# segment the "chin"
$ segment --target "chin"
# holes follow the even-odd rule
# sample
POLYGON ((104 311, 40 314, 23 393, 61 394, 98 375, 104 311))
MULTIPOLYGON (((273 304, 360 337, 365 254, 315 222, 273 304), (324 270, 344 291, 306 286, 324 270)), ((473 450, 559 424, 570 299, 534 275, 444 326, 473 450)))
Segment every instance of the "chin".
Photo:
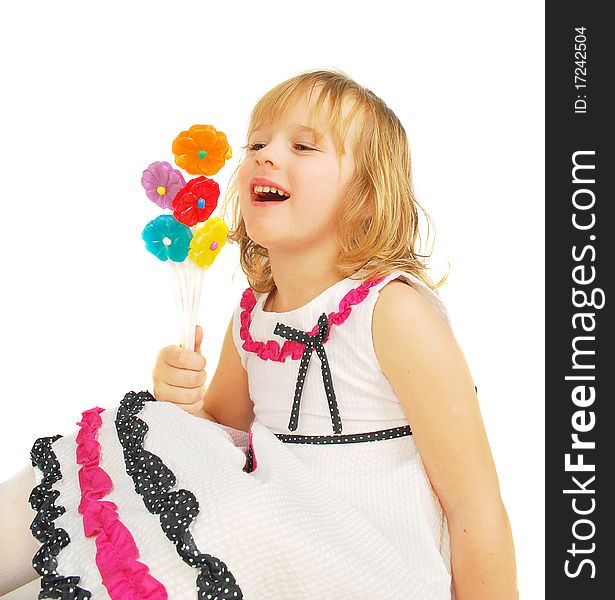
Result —
POLYGON ((269 253, 274 252, 288 252, 293 253, 305 251, 309 244, 307 245, 297 238, 280 231, 266 231, 262 228, 257 230, 252 235, 252 230, 247 230, 249 236, 251 240, 260 246, 267 249, 269 253))
POLYGON ((304 236, 299 237, 296 231, 290 231, 288 227, 281 226, 268 219, 260 222, 258 219, 246 221, 244 215, 244 220, 247 234, 252 241, 265 248, 270 252, 275 251, 296 253, 306 251, 312 248, 319 246, 323 236, 316 236, 306 232, 304 236))
POLYGON ((246 222, 246 231, 250 239, 255 243, 267 249, 274 246, 281 241, 280 231, 272 231, 270 227, 252 225, 250 228, 246 222))

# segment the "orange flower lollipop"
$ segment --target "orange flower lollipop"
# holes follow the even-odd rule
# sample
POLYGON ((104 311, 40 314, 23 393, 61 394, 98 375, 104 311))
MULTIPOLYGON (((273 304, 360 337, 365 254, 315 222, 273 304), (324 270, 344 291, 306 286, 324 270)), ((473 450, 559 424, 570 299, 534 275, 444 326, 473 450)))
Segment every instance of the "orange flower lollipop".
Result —
POLYGON ((176 164, 192 175, 212 175, 218 172, 224 165, 226 160, 232 157, 232 151, 227 141, 225 133, 218 131, 211 125, 194 125, 187 131, 181 132, 173 142, 172 147, 176 164))

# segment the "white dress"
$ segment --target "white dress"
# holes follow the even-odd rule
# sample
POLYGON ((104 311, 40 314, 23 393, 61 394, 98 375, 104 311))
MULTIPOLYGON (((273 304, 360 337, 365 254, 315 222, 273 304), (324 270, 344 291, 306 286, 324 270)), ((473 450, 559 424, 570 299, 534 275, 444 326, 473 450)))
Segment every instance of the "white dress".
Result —
POLYGON ((233 337, 248 379, 256 417, 249 434, 193 417, 171 404, 154 402, 149 393, 129 393, 116 409, 85 411, 79 435, 37 440, 33 452, 39 483, 32 500, 40 515, 32 528, 42 545, 35 564, 42 576, 43 597, 156 599, 173 598, 272 600, 330 599, 370 599, 447 600, 451 598, 450 543, 445 515, 427 477, 401 405, 379 367, 372 344, 371 318, 380 289, 396 277, 419 289, 448 323, 446 312, 437 295, 410 274, 395 273, 374 283, 348 278, 337 283, 299 309, 283 313, 263 312, 266 295, 246 290, 234 314, 233 337))

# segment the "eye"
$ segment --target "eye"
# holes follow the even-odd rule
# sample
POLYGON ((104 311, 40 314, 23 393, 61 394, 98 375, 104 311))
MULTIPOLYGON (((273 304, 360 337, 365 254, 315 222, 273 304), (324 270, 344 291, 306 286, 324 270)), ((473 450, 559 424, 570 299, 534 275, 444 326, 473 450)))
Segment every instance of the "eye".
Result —
MULTIPOLYGON (((254 143, 241 147, 247 151, 259 151, 262 147, 266 146, 266 143, 254 143)), ((311 151, 315 151, 315 149, 305 144, 299 143, 292 145, 298 150, 302 152, 311 151)))

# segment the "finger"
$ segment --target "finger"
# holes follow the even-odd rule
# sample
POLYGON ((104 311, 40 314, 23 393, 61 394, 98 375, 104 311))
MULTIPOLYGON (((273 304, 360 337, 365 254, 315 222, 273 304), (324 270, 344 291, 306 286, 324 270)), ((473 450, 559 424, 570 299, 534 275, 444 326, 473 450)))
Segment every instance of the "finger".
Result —
POLYGON ((187 413, 192 415, 201 416, 204 403, 204 399, 202 399, 194 403, 187 403, 183 404, 179 403, 172 403, 176 406, 187 413))
POLYGON ((188 405, 179 405, 182 409, 190 414, 195 415, 201 415, 204 402, 203 400, 200 401, 194 404, 188 405))
POLYGON ((197 324, 195 334, 195 349, 193 350, 199 354, 201 354, 201 346, 203 338, 203 331, 201 326, 197 324))
POLYGON ((188 369, 196 371, 202 371, 205 367, 205 359, 200 354, 184 349, 179 346, 169 346, 161 350, 159 357, 169 366, 181 369, 188 369))
POLYGON ((158 365, 153 374, 153 379, 157 381, 163 382, 171 386, 190 389, 202 387, 206 380, 206 374, 205 370, 195 371, 197 370, 183 369, 173 367, 163 362, 162 364, 158 365))
POLYGON ((190 389, 173 386, 163 382, 154 382, 154 395, 157 401, 173 403, 177 405, 183 409, 194 412, 198 412, 203 406, 204 390, 197 388, 190 389))

